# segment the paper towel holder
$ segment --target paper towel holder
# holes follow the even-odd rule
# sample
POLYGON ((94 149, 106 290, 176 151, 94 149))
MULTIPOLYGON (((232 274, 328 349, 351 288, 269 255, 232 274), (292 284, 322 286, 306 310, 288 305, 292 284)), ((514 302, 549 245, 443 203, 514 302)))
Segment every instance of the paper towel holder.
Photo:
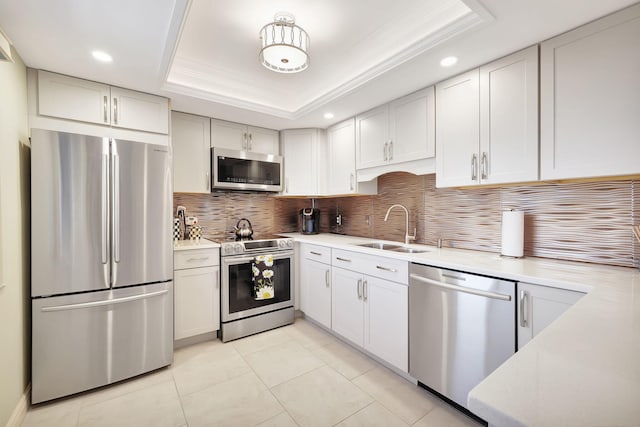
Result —
POLYGON ((507 258, 524 258, 524 211, 513 209, 502 211, 501 238, 501 243, 500 256, 507 258))

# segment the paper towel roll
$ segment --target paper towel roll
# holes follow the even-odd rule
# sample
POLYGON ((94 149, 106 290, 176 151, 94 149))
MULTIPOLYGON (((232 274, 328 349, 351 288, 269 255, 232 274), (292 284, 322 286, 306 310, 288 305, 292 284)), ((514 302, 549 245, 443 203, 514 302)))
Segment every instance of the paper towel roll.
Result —
POLYGON ((511 210, 502 212, 502 237, 501 254, 506 256, 517 257, 523 257, 524 239, 524 212, 522 211, 511 210))

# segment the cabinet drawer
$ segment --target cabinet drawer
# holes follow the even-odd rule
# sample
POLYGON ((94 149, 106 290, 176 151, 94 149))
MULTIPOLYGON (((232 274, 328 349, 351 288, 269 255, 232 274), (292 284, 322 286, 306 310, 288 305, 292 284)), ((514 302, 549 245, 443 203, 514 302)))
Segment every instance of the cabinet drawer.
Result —
POLYGON ((219 249, 215 248, 216 249, 198 249, 178 251, 174 252, 174 270, 211 266, 219 265, 219 249))
POLYGON ((333 249, 332 254, 332 265, 358 272, 371 276, 377 277, 403 284, 408 284, 408 261, 348 251, 333 249))
POLYGON ((303 258, 327 264, 331 264, 331 248, 323 246, 308 244, 301 244, 301 253, 303 258))

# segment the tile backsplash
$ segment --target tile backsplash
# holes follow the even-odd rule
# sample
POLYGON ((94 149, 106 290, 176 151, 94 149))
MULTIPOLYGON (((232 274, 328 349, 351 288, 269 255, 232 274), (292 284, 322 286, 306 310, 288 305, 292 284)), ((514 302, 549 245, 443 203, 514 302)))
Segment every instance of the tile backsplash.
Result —
MULTIPOLYGON (((434 245, 442 238, 444 246, 500 253, 501 239, 501 212, 510 208, 525 211, 525 255, 624 266, 636 266, 640 255, 640 245, 634 240, 630 225, 640 223, 640 180, 590 182, 586 183, 545 183, 530 185, 489 188, 484 187, 464 189, 436 189, 434 174, 420 176, 399 172, 384 175, 378 178, 378 195, 368 196, 315 199, 315 206, 321 210, 321 231, 342 233, 357 236, 399 241, 404 239, 405 225, 404 212, 400 209, 394 209, 385 223, 384 216, 389 206, 396 203, 404 205, 410 212, 410 232, 417 231, 417 243, 434 245), (337 226, 334 219, 338 213, 342 215, 342 226, 337 226)), ((256 235, 273 233, 298 231, 298 213, 300 209, 311 206, 311 199, 278 198, 269 193, 217 191, 210 194, 174 193, 174 206, 181 205, 187 207, 188 214, 198 216, 205 237, 216 239, 233 238, 233 227, 240 218, 250 218, 256 235)))

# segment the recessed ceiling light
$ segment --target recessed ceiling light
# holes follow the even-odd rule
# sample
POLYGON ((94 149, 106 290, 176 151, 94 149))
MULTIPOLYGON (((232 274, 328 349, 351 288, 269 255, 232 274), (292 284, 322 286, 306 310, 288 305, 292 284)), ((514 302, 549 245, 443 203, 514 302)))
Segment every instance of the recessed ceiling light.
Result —
POLYGON ((444 67, 448 67, 452 66, 457 63, 458 59, 457 57, 453 56, 449 56, 444 58, 440 61, 440 65, 444 67))
POLYGON ((326 112, 328 113, 324 113, 324 118, 326 119, 330 119, 334 118, 334 114, 330 112, 326 112))
POLYGON ((97 60, 101 62, 112 62, 112 57, 108 53, 101 51, 92 51, 92 56, 97 60))

